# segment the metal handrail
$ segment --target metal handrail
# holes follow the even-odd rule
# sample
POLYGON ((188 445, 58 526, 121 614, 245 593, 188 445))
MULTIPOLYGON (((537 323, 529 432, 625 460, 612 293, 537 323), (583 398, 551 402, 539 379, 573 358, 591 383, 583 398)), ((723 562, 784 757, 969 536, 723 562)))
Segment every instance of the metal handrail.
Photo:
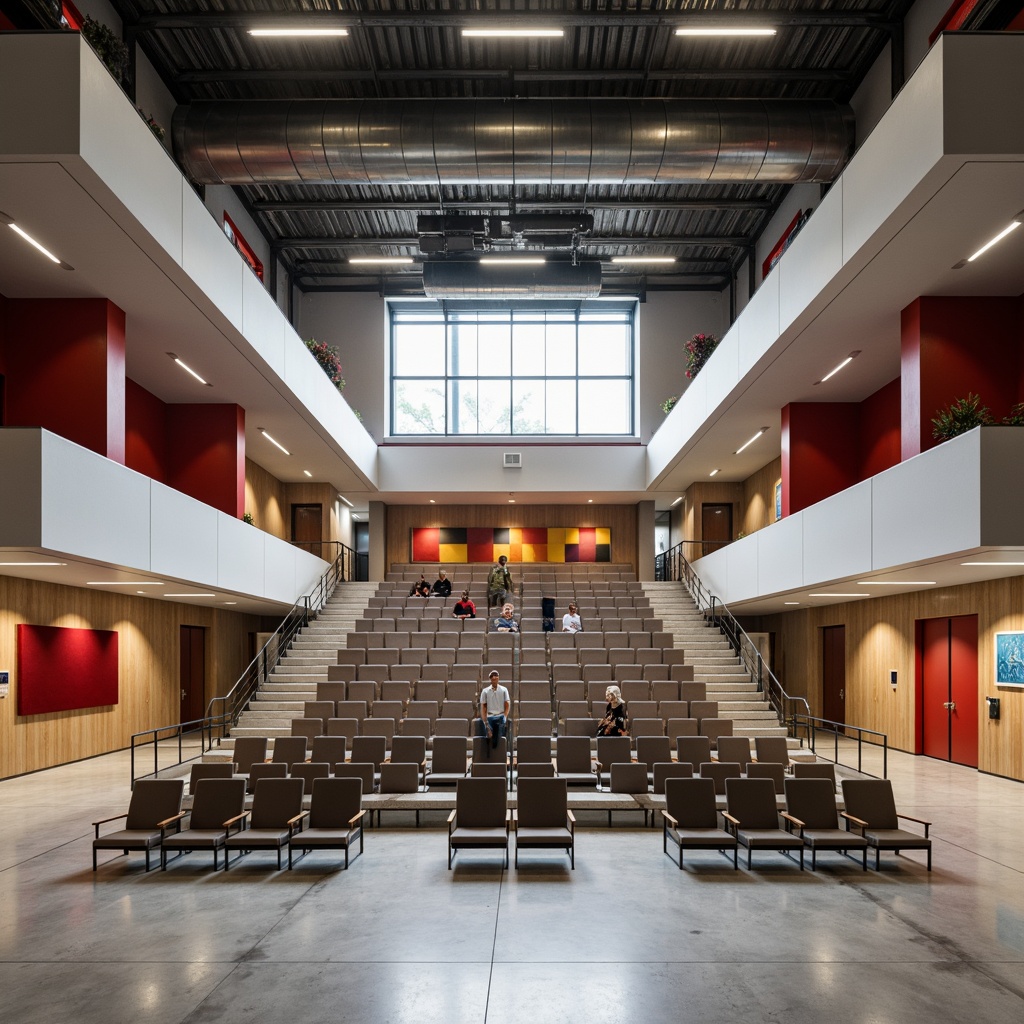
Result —
POLYGON ((337 546, 337 554, 312 591, 295 602, 282 621, 226 695, 211 698, 204 718, 186 723, 178 723, 136 733, 131 736, 131 783, 135 781, 135 750, 151 742, 154 748, 154 775, 159 770, 157 766, 161 734, 166 733, 179 736, 179 764, 183 763, 180 736, 191 727, 202 732, 201 754, 206 752, 228 735, 263 683, 267 681, 300 630, 306 626, 324 606, 339 582, 351 581, 355 566, 355 551, 340 542, 324 542, 337 546))
MULTIPOLYGON (((841 729, 847 738, 854 739, 857 746, 857 771, 862 774, 871 775, 863 770, 863 742, 871 742, 871 746, 882 746, 882 778, 887 778, 887 762, 888 748, 887 735, 881 732, 813 716, 796 714, 792 721, 796 736, 805 729, 808 748, 817 755, 838 765, 842 763, 839 759, 839 738, 841 729), (829 758, 824 754, 818 755, 817 744, 817 734, 819 730, 832 733, 834 740, 833 758, 829 758), (880 742, 872 742, 864 737, 878 737, 880 742), (855 738, 848 735, 851 730, 857 733, 855 738)), ((801 746, 804 741, 804 736, 800 735, 801 746)), ((853 765, 843 765, 853 769, 853 765)))

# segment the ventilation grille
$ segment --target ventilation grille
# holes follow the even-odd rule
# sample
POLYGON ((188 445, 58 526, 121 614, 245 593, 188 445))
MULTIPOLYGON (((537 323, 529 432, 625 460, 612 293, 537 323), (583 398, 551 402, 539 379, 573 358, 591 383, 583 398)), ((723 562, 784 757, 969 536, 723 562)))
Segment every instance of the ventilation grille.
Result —
POLYGON ((503 468, 522 468, 522 453, 505 452, 507 453, 503 453, 503 468))

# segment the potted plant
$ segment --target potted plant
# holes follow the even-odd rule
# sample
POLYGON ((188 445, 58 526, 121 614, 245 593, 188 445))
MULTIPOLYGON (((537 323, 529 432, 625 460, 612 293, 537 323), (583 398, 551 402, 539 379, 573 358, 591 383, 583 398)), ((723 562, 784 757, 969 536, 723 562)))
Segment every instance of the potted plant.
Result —
POLYGON ((1003 425, 1024 426, 1024 401, 1014 405, 1011 409, 1009 414, 1002 421, 1003 425))
POLYGON ((125 43, 108 27, 90 16, 86 16, 82 26, 81 33, 97 55, 101 59, 117 82, 122 84, 129 62, 129 52, 125 43))
POLYGON ((344 389, 346 382, 342 374, 342 368, 337 348, 311 338, 305 341, 306 346, 331 381, 340 392, 344 389))
POLYGON ((664 413, 668 414, 675 406, 679 400, 678 396, 673 395, 662 402, 660 406, 664 413))
POLYGON ((686 345, 686 377, 692 380, 703 367, 718 345, 719 341, 714 335, 699 333, 694 335, 686 345))
POLYGON ((956 399, 945 409, 940 409, 932 420, 933 428, 932 437, 941 441, 945 441, 964 433, 980 425, 989 425, 995 422, 988 407, 982 406, 980 396, 969 392, 968 397, 956 399))

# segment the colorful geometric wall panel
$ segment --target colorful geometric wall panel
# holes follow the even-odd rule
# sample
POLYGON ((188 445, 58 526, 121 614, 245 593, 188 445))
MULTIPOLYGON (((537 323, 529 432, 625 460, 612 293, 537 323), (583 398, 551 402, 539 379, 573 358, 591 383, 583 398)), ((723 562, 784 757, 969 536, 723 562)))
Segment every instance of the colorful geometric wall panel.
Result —
POLYGON ((503 554, 514 563, 611 562, 610 529, 593 527, 577 528, 432 528, 412 528, 411 561, 436 562, 460 564, 496 561, 503 554))
POLYGON ((31 715, 114 705, 118 704, 118 635, 116 631, 80 629, 19 624, 17 630, 18 715, 31 715))

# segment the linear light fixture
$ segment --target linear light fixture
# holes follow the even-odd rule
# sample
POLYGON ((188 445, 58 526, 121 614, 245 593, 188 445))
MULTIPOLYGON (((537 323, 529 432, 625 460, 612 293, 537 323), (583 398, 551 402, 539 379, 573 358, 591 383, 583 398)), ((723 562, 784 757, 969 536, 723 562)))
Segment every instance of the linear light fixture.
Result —
POLYGON ((267 28, 263 29, 248 29, 248 34, 254 37, 344 37, 349 35, 348 30, 343 28, 267 28))
POLYGON ((230 606, 237 605, 238 601, 227 601, 223 602, 226 606, 230 606))
POLYGON ((887 581, 871 580, 869 581, 857 581, 857 585, 868 586, 891 586, 926 585, 937 585, 935 581, 908 580, 902 581, 887 581))
POLYGON ((1024 220, 1024 211, 1016 215, 1009 225, 1001 231, 972 255, 967 258, 966 262, 970 263, 974 261, 1017 228, 1024 220))
POLYGON ((183 361, 173 352, 166 353, 177 365, 194 378, 201 384, 208 387, 213 386, 203 378, 193 369, 183 361))
POLYGON ((432 504, 436 504, 435 499, 429 499, 429 503, 432 504))
POLYGON ((347 260, 350 264, 369 265, 409 265, 414 263, 413 257, 403 256, 381 256, 379 257, 351 257, 347 260))
POLYGON ((145 581, 88 581, 86 585, 107 586, 128 586, 132 587, 147 586, 160 586, 167 585, 163 582, 145 581))
POLYGON ((711 470, 709 474, 709 478, 713 478, 715 476, 720 472, 720 468, 716 468, 712 470, 711 470))
POLYGON ((69 271, 75 269, 56 256, 18 225, 12 217, 0 211, 0 224, 5 224, 48 259, 62 268, 69 271))
POLYGON ((852 352, 827 374, 817 381, 814 386, 824 383, 830 379, 848 365, 860 354, 860 350, 856 350, 852 352))
POLYGON ((546 263, 545 257, 502 257, 481 257, 478 263, 486 265, 538 265, 546 263))
POLYGON ((963 566, 1006 566, 1015 567, 1024 566, 1024 561, 972 561, 960 563, 963 566))
POLYGON ((343 495, 339 494, 339 498, 347 505, 351 508, 354 508, 354 503, 352 502, 343 495))
POLYGON ((563 29, 520 28, 516 29, 508 28, 491 28, 489 29, 463 29, 461 33, 464 38, 561 38, 565 35, 563 29))
POLYGON ((212 598, 216 596, 214 593, 167 593, 161 596, 168 598, 212 598))
POLYGON ((761 428, 733 454, 737 455, 741 453, 763 435, 769 428, 766 426, 761 428))
POLYGON ((0 563, 0 567, 28 567, 32 566, 51 567, 59 567, 66 566, 67 563, 59 562, 27 561, 6 561, 0 563))
POLYGON ((788 606, 794 606, 799 605, 800 602, 792 601, 787 601, 782 603, 785 605, 788 606))
POLYGON ((777 35, 777 29, 768 27, 728 28, 724 27, 716 28, 676 28, 675 36, 712 37, 771 37, 777 35))
POLYGON ((810 597, 816 597, 820 598, 827 597, 852 598, 864 598, 869 597, 872 595, 861 593, 814 593, 807 595, 810 597))
POLYGON ((257 427, 261 434, 271 443, 285 454, 290 457, 291 453, 275 439, 263 428, 257 427))
POLYGON ((614 264, 670 264, 676 262, 676 258, 668 256, 624 256, 620 257, 613 257, 610 261, 614 264))
POLYGON ((307 478, 312 478, 312 473, 308 470, 304 469, 303 472, 307 478))
POLYGON ((681 495, 672 502, 670 507, 675 507, 679 504, 684 500, 684 496, 681 495))

